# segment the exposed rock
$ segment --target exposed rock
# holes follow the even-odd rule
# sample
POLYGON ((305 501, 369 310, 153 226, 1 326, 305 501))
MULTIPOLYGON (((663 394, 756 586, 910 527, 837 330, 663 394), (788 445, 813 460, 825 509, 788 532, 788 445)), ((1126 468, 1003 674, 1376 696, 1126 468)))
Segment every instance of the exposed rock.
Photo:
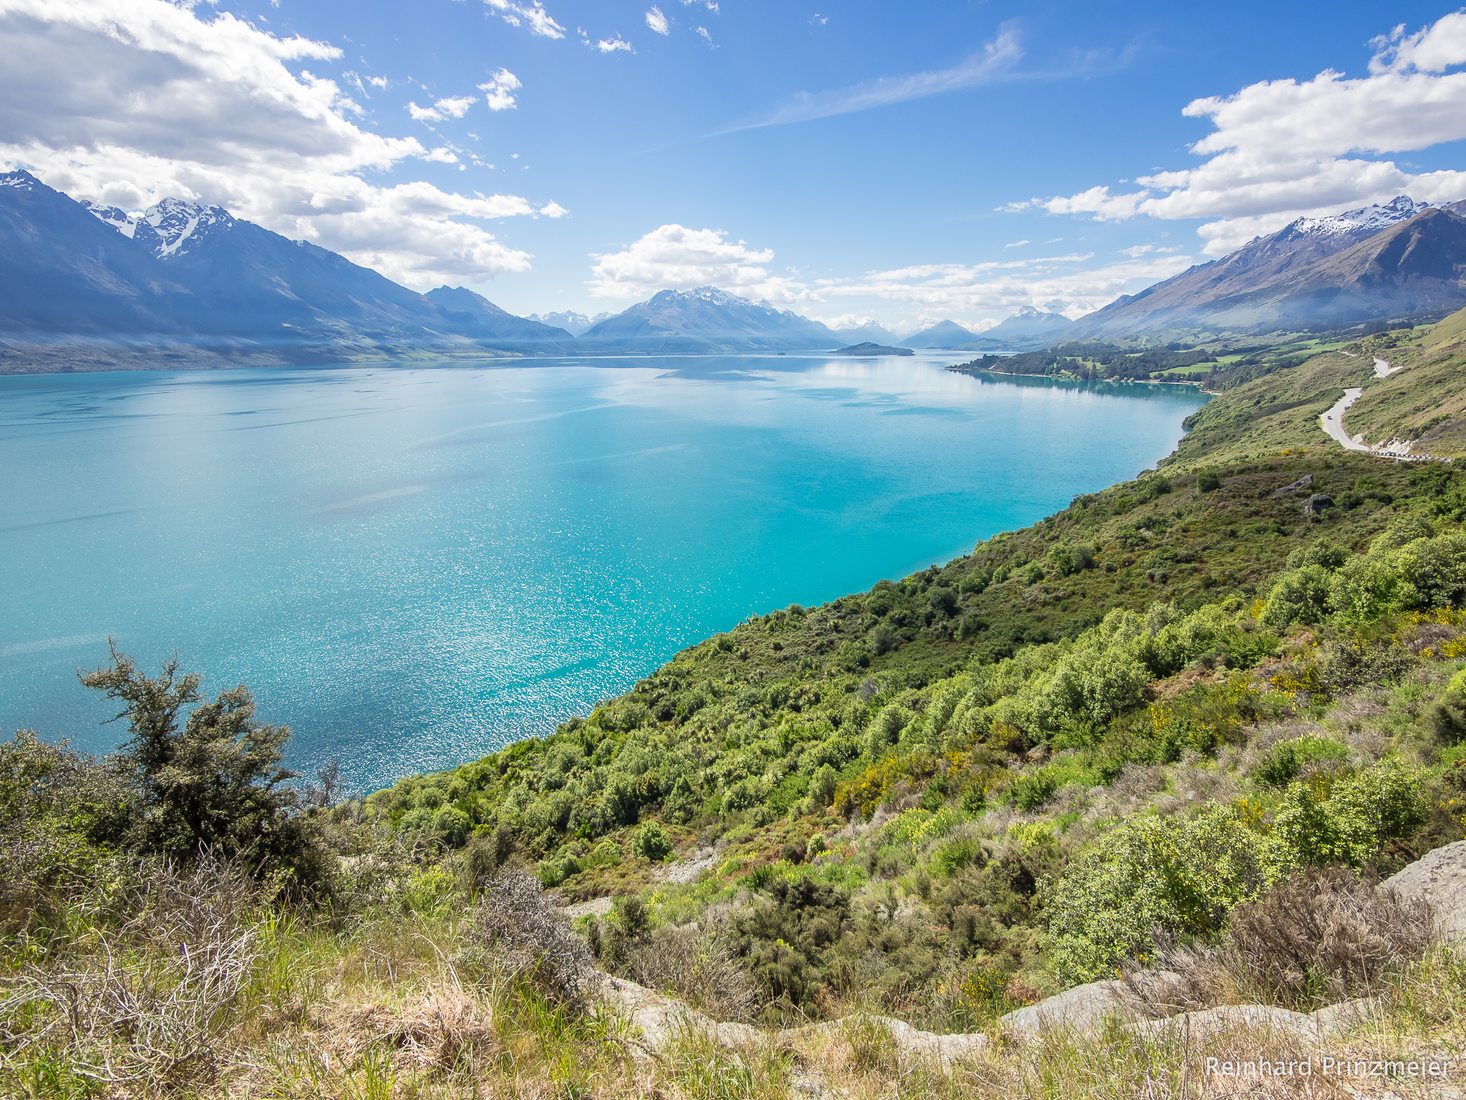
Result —
POLYGON ((1242 1029, 1280 1032, 1300 1042, 1313 1042, 1321 1037, 1319 1025, 1312 1016, 1275 1006, 1250 1004, 1223 1006, 1180 1014, 1161 1020, 1142 1021, 1136 1024, 1136 1031, 1147 1037, 1180 1030, 1191 1040, 1204 1042, 1224 1034, 1242 1029))
POLYGON ((1078 986, 1004 1015, 1000 1021, 1008 1030, 1032 1035, 1047 1029, 1067 1028, 1082 1032, 1098 1030, 1106 1017, 1130 1012, 1133 1000, 1123 981, 1107 980, 1078 986))
POLYGON ((1327 509, 1333 507, 1335 503, 1332 497, 1322 493, 1316 493, 1309 496, 1303 505, 1304 515, 1311 518, 1319 516, 1327 509))
POLYGON ((659 872, 657 876, 664 881, 677 884, 685 884, 693 882, 715 865, 716 853, 712 848, 699 850, 694 856, 667 864, 659 872))
POLYGON ((1274 497, 1280 497, 1309 487, 1312 483, 1314 475, 1309 473, 1292 482, 1277 489, 1271 495, 1274 497))
POLYGON ((1378 1008, 1378 1002, 1373 997, 1363 997, 1326 1006, 1317 1010, 1311 1014, 1320 1036, 1327 1037, 1340 1034, 1366 1021, 1378 1008))
POLYGON ((614 906, 614 898, 607 896, 603 896, 576 903, 564 905, 560 911, 568 920, 574 920, 584 916, 606 916, 611 912, 614 906))
POLYGON ((664 996, 628 980, 609 976, 604 979, 601 992, 603 1002, 624 1013, 641 1032, 645 1046, 653 1052, 659 1051, 689 1031, 701 1032, 722 1046, 739 1046, 754 1042, 761 1035, 758 1030, 746 1024, 715 1021, 677 1000, 664 996))
POLYGON ((1401 900, 1415 900, 1423 902, 1432 910, 1436 931, 1443 941, 1450 943, 1466 940, 1466 840, 1436 848, 1383 882, 1382 886, 1401 900))

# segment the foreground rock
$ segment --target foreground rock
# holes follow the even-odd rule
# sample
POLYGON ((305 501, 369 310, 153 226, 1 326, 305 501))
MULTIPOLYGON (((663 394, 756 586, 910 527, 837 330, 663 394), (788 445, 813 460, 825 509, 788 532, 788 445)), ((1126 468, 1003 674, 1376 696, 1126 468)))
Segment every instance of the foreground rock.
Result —
POLYGON ((1383 882, 1382 887, 1403 901, 1418 901, 1428 905, 1433 914, 1436 932, 1443 943, 1459 943, 1466 940, 1466 840, 1435 849, 1383 882))
MULTIPOLYGON (((999 1029, 1016 1039, 1031 1039, 1050 1031, 1081 1035, 1098 1034, 1110 1020, 1121 1022, 1147 1038, 1182 1033, 1189 1042, 1205 1042, 1241 1031, 1270 1033, 1312 1047, 1337 1038, 1366 1021, 1378 1006, 1370 997, 1346 1001, 1307 1014, 1262 1004, 1225 1005, 1184 1012, 1186 982, 1177 974, 1159 970, 1143 972, 1124 981, 1108 980, 1079 986, 1002 1016, 999 1029)), ((716 1021, 676 1000, 621 978, 605 977, 601 989, 602 1002, 626 1015, 641 1032, 643 1047, 655 1055, 689 1032, 700 1033, 722 1046, 740 1048, 762 1040, 790 1042, 839 1032, 850 1020, 769 1032, 745 1024, 716 1021)), ((1381 884, 1401 900, 1417 901, 1431 907, 1442 943, 1466 942, 1466 844, 1465 840, 1434 850, 1381 884)), ((991 1048, 994 1039, 984 1032, 938 1035, 885 1016, 865 1017, 865 1022, 884 1028, 903 1057, 925 1058, 946 1070, 991 1048)), ((819 1082, 811 1081, 810 1091, 821 1094, 819 1082)))

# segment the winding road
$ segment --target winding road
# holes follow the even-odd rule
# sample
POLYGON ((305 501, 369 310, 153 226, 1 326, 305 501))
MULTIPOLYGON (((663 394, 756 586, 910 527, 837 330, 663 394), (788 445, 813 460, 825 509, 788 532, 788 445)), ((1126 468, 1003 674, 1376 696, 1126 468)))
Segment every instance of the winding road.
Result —
MULTIPOLYGON (((1397 461, 1431 461, 1435 457, 1424 453, 1409 453, 1380 451, 1364 442, 1362 437, 1350 437, 1343 425, 1344 414, 1360 397, 1364 391, 1364 387, 1352 387, 1344 389, 1342 398, 1319 418, 1320 427, 1332 438, 1347 450, 1397 461)), ((1392 366, 1385 360, 1375 357, 1373 361, 1374 372, 1377 378, 1385 378, 1403 369, 1403 366, 1392 366)), ((1355 353, 1347 352, 1343 353, 1352 357, 1355 353)))
POLYGON ((1349 436, 1343 426, 1343 416, 1346 410, 1357 401, 1363 392, 1362 386, 1344 389, 1342 398, 1320 417, 1320 425, 1326 433, 1347 450, 1364 453, 1373 453, 1369 446, 1349 436))

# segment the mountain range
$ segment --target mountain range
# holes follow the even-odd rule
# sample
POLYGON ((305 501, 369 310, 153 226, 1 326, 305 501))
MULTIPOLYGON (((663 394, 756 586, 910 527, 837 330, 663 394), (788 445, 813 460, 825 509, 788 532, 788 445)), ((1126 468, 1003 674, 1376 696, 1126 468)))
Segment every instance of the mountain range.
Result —
POLYGON ((749 351, 814 350, 838 347, 843 341, 827 326, 789 311, 750 301, 707 286, 688 291, 665 290, 588 329, 579 338, 582 350, 615 352, 629 347, 651 354, 705 354, 731 349, 749 351))
POLYGON ((1466 304, 1466 202, 1434 207, 1405 197, 1323 218, 1303 218, 1222 258, 1190 269, 1077 320, 1030 307, 979 334, 948 319, 899 340, 876 323, 834 330, 815 320, 710 287, 664 291, 615 315, 550 314, 527 318, 511 314, 470 289, 444 286, 421 295, 318 245, 285 238, 213 205, 168 198, 139 214, 73 199, 24 171, 0 173, 0 370, 316 362, 499 355, 758 353, 831 350, 854 342, 1004 354, 1033 350, 1071 339, 1152 340, 1438 317, 1466 304))
POLYGON ((1072 333, 1075 337, 1113 339, 1275 330, 1396 320, 1435 319, 1466 304, 1466 202, 1436 208, 1402 196, 1386 204, 1368 206, 1325 218, 1300 218, 1276 233, 1258 238, 1222 259, 1191 268, 1135 295, 1122 298, 1079 320, 1072 333))

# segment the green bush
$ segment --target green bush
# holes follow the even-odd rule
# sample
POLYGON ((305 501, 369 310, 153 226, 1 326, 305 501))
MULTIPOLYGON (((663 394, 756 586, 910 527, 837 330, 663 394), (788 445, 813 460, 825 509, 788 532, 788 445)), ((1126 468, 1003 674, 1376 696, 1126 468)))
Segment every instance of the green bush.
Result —
POLYGON ((1462 670, 1452 677, 1445 691, 1428 712, 1431 727, 1436 736, 1450 744, 1458 744, 1466 739, 1466 670, 1462 670))
POLYGON ((1303 770, 1313 763, 1348 761, 1350 754, 1347 746, 1327 738, 1306 735, 1292 740, 1280 742, 1272 746, 1255 773, 1260 781, 1274 787, 1284 787, 1298 777, 1303 770))
POLYGON ((1048 926, 1051 966, 1066 984, 1088 981, 1112 973, 1127 959, 1143 959, 1152 950, 1154 934, 1197 935, 1219 930, 1230 910, 1280 878, 1290 864, 1286 851, 1273 838, 1247 828, 1228 807, 1214 806, 1187 820, 1146 815, 1127 819, 1081 851, 1044 891, 1044 908, 1048 926))
POLYGON ((1328 610, 1331 581, 1330 575, 1320 564, 1308 564, 1282 575, 1269 591, 1260 621, 1268 629, 1281 631, 1296 622, 1311 624, 1322 622, 1328 610))
POLYGON ((1407 836, 1427 818, 1420 774, 1396 760, 1387 759, 1329 784, 1321 777, 1291 784, 1275 817, 1274 832, 1301 861, 1319 865, 1341 863, 1361 868, 1375 858, 1386 841, 1407 836))
POLYGON ((649 821, 641 826, 636 835, 635 848, 639 854, 653 861, 664 860, 672 851, 672 845, 664 829, 656 821, 649 821))

